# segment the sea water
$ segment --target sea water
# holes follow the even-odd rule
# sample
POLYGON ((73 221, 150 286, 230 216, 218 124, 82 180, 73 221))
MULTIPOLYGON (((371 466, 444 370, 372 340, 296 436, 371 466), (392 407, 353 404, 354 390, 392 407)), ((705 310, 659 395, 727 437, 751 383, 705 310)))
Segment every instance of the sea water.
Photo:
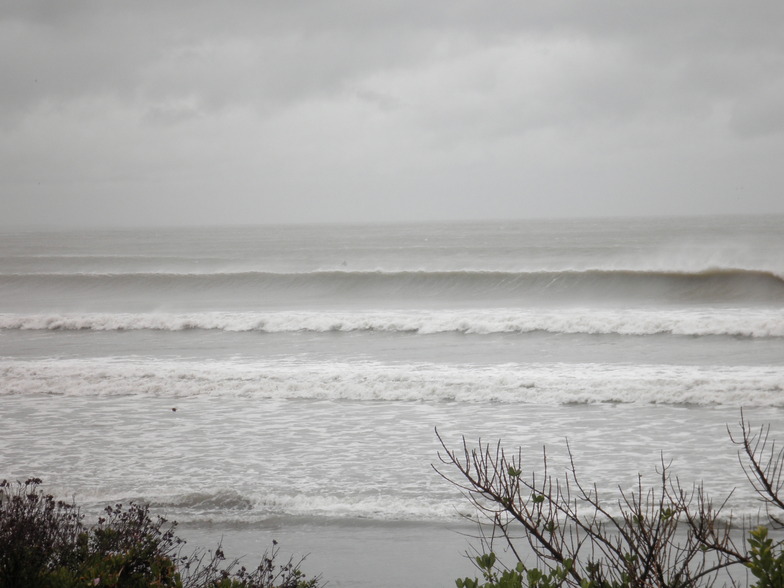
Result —
MULTIPOLYGON (((451 529, 473 514, 468 502, 431 467, 455 474, 439 462, 436 429, 450 449, 482 440, 522 448, 528 472, 540 469, 545 445, 551 474, 561 475, 568 465, 567 440, 583 479, 611 492, 633 486, 638 472, 654 484, 663 458, 685 485, 701 479, 719 500, 736 488, 728 506, 737 514, 755 514, 761 507, 745 480, 726 427, 736 428, 741 408, 754 424, 771 423, 773 436, 784 434, 784 217, 717 217, 713 218, 563 220, 449 224, 224 227, 85 231, 4 230, 0 235, 0 478, 41 477, 48 492, 75 499, 90 516, 111 502, 144 501, 198 537, 290 535, 290 550, 311 550, 306 537, 321 536, 315 560, 335 586, 368 584, 345 551, 367 552, 374 536, 396 537, 426 564, 437 560, 439 543, 452 550, 462 543, 436 540, 435 530, 451 529)), ((368 561, 383 562, 386 543, 368 561)), ((420 585, 402 571, 396 581, 420 585)), ((446 569, 445 587, 459 574, 446 569)))

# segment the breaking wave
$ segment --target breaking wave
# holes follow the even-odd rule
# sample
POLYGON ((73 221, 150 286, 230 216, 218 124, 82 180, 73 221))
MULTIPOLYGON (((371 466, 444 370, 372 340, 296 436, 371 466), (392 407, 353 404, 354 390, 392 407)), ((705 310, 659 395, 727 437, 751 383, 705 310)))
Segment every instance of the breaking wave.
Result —
POLYGON ((162 361, 117 358, 109 360, 0 360, 0 394, 13 395, 130 396, 176 398, 203 396, 267 399, 503 403, 560 405, 568 404, 618 403, 681 405, 784 407, 784 373, 778 368, 767 366, 707 366, 545 363, 487 366, 428 364, 383 364, 372 362, 313 362, 279 361, 266 363, 162 361))
POLYGON ((652 335, 663 334, 692 336, 784 337, 784 309, 719 309, 703 308, 665 311, 644 309, 611 309, 569 308, 560 310, 540 309, 480 309, 416 311, 320 312, 311 311, 168 313, 106 313, 0 314, 0 330, 97 331, 151 330, 178 331, 193 329, 271 333, 298 332, 341 332, 370 331, 427 334, 452 332, 475 334, 546 332, 572 334, 652 335))
POLYGON ((365 519, 377 521, 439 521, 458 520, 471 515, 471 507, 452 492, 435 491, 429 496, 405 496, 365 492, 350 494, 322 492, 317 493, 262 489, 255 490, 246 489, 241 493, 231 489, 218 489, 159 496, 119 496, 115 494, 89 497, 85 505, 88 515, 99 516, 107 502, 134 502, 146 504, 180 523, 253 525, 279 517, 292 517, 350 519, 365 519))
POLYGON ((489 271, 364 271, 321 271, 298 273, 249 272, 229 273, 197 273, 39 274, 0 274, 0 289, 34 291, 50 289, 64 296, 64 292, 95 294, 143 292, 148 295, 186 293, 242 293, 271 297, 282 295, 287 297, 340 296, 347 297, 366 296, 390 298, 437 297, 473 299, 479 297, 520 297, 524 299, 564 300, 579 299, 640 299, 686 301, 705 301, 784 302, 784 277, 769 271, 738 269, 711 269, 695 272, 679 272, 612 270, 521 272, 489 271))

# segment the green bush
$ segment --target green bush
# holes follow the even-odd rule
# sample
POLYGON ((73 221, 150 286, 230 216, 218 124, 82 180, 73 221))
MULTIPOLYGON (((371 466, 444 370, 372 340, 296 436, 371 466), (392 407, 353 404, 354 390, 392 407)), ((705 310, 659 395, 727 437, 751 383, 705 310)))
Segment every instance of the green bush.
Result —
POLYGON ((562 566, 557 566, 546 572, 536 568, 528 568, 519 560, 514 568, 499 570, 496 566, 496 555, 492 552, 476 556, 475 563, 483 575, 484 583, 477 579, 465 578, 456 580, 456 588, 521 588, 525 586, 531 588, 558 588, 562 586, 573 562, 568 561, 562 566))
POLYGON ((40 489, 41 479, 33 478, 21 482, 0 481, 0 588, 34 587, 49 588, 72 588, 94 586, 113 588, 315 588, 321 586, 319 577, 307 579, 292 559, 282 565, 275 562, 279 550, 275 541, 272 550, 264 554, 258 566, 251 570, 239 565, 238 559, 228 562, 219 545, 214 551, 182 554, 185 541, 174 535, 176 525, 160 517, 152 518, 147 505, 137 504, 108 506, 96 525, 88 527, 75 504, 56 500, 40 489))
POLYGON ((768 534, 768 528, 763 525, 750 532, 749 542, 750 548, 749 559, 745 564, 759 581, 754 585, 759 588, 779 588, 784 586, 784 553, 780 545, 776 545, 768 534))

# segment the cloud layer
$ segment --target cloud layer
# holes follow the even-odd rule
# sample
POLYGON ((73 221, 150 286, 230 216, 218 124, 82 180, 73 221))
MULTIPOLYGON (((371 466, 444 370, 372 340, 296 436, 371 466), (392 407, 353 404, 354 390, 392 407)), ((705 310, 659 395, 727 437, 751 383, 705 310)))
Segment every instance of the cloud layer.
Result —
POLYGON ((0 71, 5 87, 0 96, 0 211, 4 224, 172 224, 400 220, 556 216, 783 212, 784 108, 784 5, 772 1, 746 5, 730 2, 655 3, 603 2, 431 2, 212 2, 118 3, 28 1, 0 3, 0 71))

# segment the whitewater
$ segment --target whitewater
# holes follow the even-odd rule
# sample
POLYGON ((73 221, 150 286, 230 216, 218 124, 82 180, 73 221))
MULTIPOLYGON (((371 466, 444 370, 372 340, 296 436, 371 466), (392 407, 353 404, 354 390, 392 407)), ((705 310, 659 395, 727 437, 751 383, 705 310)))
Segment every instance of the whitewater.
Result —
POLYGON ((0 314, 0 330, 93 330, 98 331, 153 330, 175 331, 190 329, 204 329, 240 332, 247 331, 278 333, 305 331, 322 332, 380 331, 425 334, 452 332, 471 334, 548 332, 570 334, 654 335, 662 333, 676 335, 723 335, 760 338, 784 336, 780 310, 772 309, 703 308, 673 310, 667 313, 644 309, 591 309, 531 310, 503 309, 362 312, 295 311, 283 312, 263 312, 146 313, 16 314, 0 314))
POLYGON ((0 234, 0 479, 43 478, 49 492, 77 499, 92 517, 106 504, 139 499, 202 537, 216 531, 228 537, 290 532, 296 548, 309 552, 313 536, 322 538, 324 573, 354 532, 369 542, 382 535, 409 542, 412 537, 429 537, 451 551, 463 544, 438 533, 460 527, 471 513, 461 495, 431 470, 439 449, 435 429, 449 442, 501 439, 507 447, 522 447, 534 471, 546 445, 551 472, 564 471, 567 438, 585 479, 610 492, 635 484, 638 471, 653 482, 663 454, 684 482, 704 480, 710 493, 720 498, 736 488, 729 506, 736 515, 756 515, 760 504, 746 486, 726 426, 735 427, 742 407, 755 424, 770 423, 775 436, 784 434, 784 217, 706 217, 667 219, 612 219, 389 225, 217 227, 91 231, 7 230, 0 234))

